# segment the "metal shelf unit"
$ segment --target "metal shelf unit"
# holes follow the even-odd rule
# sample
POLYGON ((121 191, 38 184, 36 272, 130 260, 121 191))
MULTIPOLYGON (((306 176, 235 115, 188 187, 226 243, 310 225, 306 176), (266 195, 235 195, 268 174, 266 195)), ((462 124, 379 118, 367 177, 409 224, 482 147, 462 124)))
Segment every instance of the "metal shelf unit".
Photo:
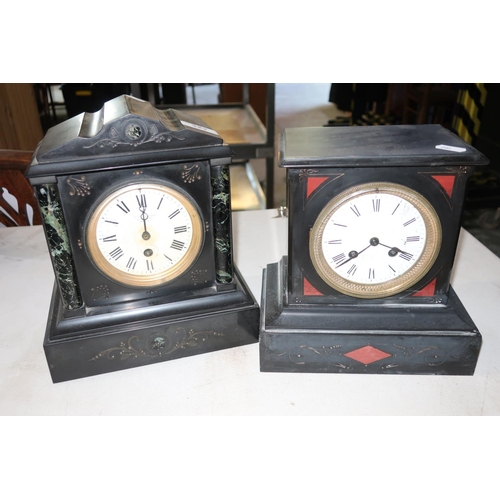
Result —
POLYGON ((253 159, 264 158, 266 163, 265 192, 266 208, 273 208, 274 202, 274 162, 275 118, 275 84, 267 83, 265 123, 261 121, 250 104, 249 93, 249 84, 243 84, 243 98, 241 103, 225 103, 209 105, 157 104, 155 99, 154 84, 148 84, 148 95, 140 97, 148 100, 159 109, 173 108, 186 111, 202 119, 209 126, 218 132, 235 153, 233 163, 237 164, 246 163, 253 159))

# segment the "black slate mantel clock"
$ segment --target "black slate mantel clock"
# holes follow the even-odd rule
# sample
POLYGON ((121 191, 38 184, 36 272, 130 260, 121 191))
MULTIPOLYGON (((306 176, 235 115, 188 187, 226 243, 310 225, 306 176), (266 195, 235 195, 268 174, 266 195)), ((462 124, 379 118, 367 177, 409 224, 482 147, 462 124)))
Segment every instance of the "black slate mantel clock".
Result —
POLYGON ((405 125, 399 126, 296 128, 283 131, 279 165, 287 169, 287 190, 289 213, 289 233, 288 256, 265 269, 261 306, 260 349, 261 371, 414 374, 473 374, 481 345, 481 336, 450 284, 450 279, 459 233, 467 180, 474 166, 489 163, 482 154, 439 125, 405 125))
POLYGON ((232 261, 229 167, 232 152, 217 133, 196 117, 176 110, 159 111, 149 103, 126 95, 109 101, 98 113, 84 113, 50 129, 38 147, 27 175, 36 192, 56 279, 44 343, 44 347, 53 381, 58 382, 256 342, 258 338, 259 307, 232 261))

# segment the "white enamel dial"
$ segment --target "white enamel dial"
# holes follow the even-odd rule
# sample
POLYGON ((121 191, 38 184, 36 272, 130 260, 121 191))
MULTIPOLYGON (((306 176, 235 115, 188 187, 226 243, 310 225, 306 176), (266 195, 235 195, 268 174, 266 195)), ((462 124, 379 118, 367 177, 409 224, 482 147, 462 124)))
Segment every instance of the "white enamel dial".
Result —
POLYGON ((351 188, 335 198, 324 208, 313 227, 310 243, 311 259, 319 275, 332 287, 348 295, 367 298, 383 297, 392 295, 408 288, 421 279, 434 263, 441 245, 441 228, 438 216, 428 201, 416 192, 404 186, 391 183, 370 183, 351 188))
POLYGON ((87 231, 87 248, 94 262, 101 271, 115 281, 132 286, 155 286, 175 279, 187 270, 198 256, 202 241, 202 233, 199 213, 186 196, 171 187, 154 183, 143 183, 126 186, 108 195, 96 208, 90 218, 87 231))

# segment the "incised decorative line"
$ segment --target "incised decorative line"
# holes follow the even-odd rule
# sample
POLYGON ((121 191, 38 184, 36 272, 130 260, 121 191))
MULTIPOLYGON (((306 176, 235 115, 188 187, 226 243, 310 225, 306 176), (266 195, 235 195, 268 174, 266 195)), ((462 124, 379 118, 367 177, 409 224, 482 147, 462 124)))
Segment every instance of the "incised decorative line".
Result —
MULTIPOLYGON (((417 351, 415 346, 407 347, 394 344, 392 345, 402 351, 406 362, 422 354, 426 363, 430 366, 437 366, 441 365, 447 361, 451 354, 450 352, 445 352, 440 348, 436 346, 430 346, 417 351)), ((277 354, 278 357, 285 356, 293 363, 299 365, 306 365, 309 361, 304 358, 309 354, 315 354, 322 357, 332 355, 335 350, 343 346, 337 345, 326 347, 316 348, 305 345, 301 345, 295 350, 290 350, 277 354)), ((385 369, 395 368, 405 363, 392 362, 380 368, 385 369)), ((352 367, 336 361, 330 364, 343 369, 348 369, 352 367)), ((460 357, 454 356, 458 359, 460 357)))
POLYGON ((71 187, 69 194, 72 196, 76 195, 81 196, 85 196, 91 193, 90 185, 85 181, 86 177, 82 176, 79 178, 71 177, 66 180, 67 184, 71 187))
POLYGON ((316 173, 318 173, 318 170, 314 169, 300 169, 299 172, 299 182, 301 182, 305 179, 310 175, 316 173))
POLYGON ((185 165, 183 167, 183 171, 181 174, 181 178, 183 179, 184 183, 191 183, 202 178, 199 172, 200 170, 200 166, 199 164, 195 164, 191 166, 185 165))
POLYGON ((103 298, 105 299, 109 299, 110 291, 107 285, 99 285, 91 289, 92 297, 93 300, 98 300, 103 298))
POLYGON ((466 174, 468 171, 468 167, 466 166, 459 166, 457 167, 446 167, 446 170, 457 174, 460 176, 466 174))
POLYGON ((129 359, 144 358, 152 358, 161 357, 173 353, 179 349, 183 349, 187 347, 196 347, 200 341, 204 343, 210 336, 219 337, 224 336, 224 334, 213 330, 196 332, 193 329, 177 328, 172 334, 154 334, 147 339, 142 347, 139 335, 130 337, 127 343, 121 341, 119 346, 110 348, 102 351, 88 361, 95 361, 101 358, 115 359, 119 355, 119 360, 124 361, 129 359))
POLYGON ((206 277, 207 269, 199 269, 191 272, 191 280, 195 286, 201 283, 206 283, 207 281, 206 277))
MULTIPOLYGON (((436 346, 430 346, 420 350, 416 352, 416 347, 406 347, 394 344, 394 346, 402 351, 406 359, 407 360, 423 353, 427 353, 424 357, 426 363, 430 366, 438 366, 444 363, 448 358, 450 354, 449 352, 442 353, 442 349, 436 346), (443 356, 442 360, 439 360, 440 356, 443 356), (439 353, 436 356, 436 350, 439 353)), ((388 365, 386 366, 391 368, 394 366, 388 365)))
MULTIPOLYGON (((329 347, 324 346, 319 350, 310 346, 305 345, 301 345, 297 348, 300 350, 305 350, 304 353, 306 354, 301 354, 297 352, 292 352, 292 350, 286 351, 276 355, 279 356, 287 356, 292 363, 300 365, 305 365, 306 361, 302 359, 304 355, 312 352, 320 356, 328 356, 332 354, 333 350, 337 349, 341 347, 341 345, 327 346, 329 347)), ((334 363, 333 365, 343 368, 347 368, 348 367, 340 363, 334 363)))
POLYGON ((119 139, 120 133, 115 127, 111 127, 110 132, 111 139, 107 138, 100 139, 94 143, 84 147, 84 149, 90 149, 96 147, 102 148, 106 147, 129 146, 136 147, 142 144, 154 142, 155 143, 169 142, 173 139, 180 140, 184 140, 184 137, 178 137, 173 135, 169 132, 159 132, 157 127, 153 125, 149 128, 150 137, 146 139, 146 134, 142 134, 142 131, 138 125, 134 129, 135 134, 131 134, 130 129, 130 122, 123 125, 128 127, 125 133, 125 135, 130 138, 130 141, 123 141, 119 139))

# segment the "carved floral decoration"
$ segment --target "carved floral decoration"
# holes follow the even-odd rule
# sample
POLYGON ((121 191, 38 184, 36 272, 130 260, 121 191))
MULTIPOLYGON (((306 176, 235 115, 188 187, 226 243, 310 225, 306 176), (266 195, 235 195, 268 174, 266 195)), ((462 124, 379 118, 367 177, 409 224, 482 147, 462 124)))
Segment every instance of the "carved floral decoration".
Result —
POLYGON ((107 349, 100 352, 89 361, 96 361, 102 358, 113 359, 118 359, 122 361, 139 358, 154 358, 168 355, 178 350, 197 346, 201 343, 206 341, 211 337, 221 337, 225 334, 213 330, 201 331, 196 331, 192 329, 178 328, 173 332, 157 333, 147 338, 144 343, 140 337, 136 335, 129 338, 128 342, 121 342, 118 346, 107 349))
POLYGON ((160 132, 156 124, 152 124, 148 127, 144 121, 136 119, 126 121, 120 128, 111 125, 109 132, 109 137, 100 139, 90 145, 82 146, 86 149, 91 149, 96 147, 101 148, 115 148, 118 146, 127 146, 136 147, 143 144, 150 143, 156 143, 169 142, 173 139, 182 140, 186 138, 175 136, 169 131, 160 132))

